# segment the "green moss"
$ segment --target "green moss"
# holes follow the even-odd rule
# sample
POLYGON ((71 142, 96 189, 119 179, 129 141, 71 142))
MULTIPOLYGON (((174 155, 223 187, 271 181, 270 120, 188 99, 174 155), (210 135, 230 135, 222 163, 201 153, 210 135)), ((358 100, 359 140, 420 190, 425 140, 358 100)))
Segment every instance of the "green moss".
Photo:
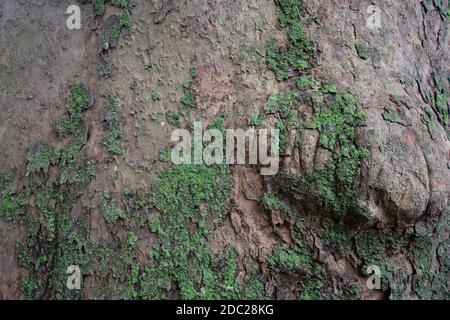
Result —
POLYGON ((161 233, 162 231, 161 225, 161 221, 159 217, 157 216, 153 216, 148 219, 148 226, 151 232, 156 233, 161 233))
POLYGON ((86 110, 89 104, 89 90, 85 86, 81 84, 73 85, 69 86, 70 91, 70 95, 67 99, 67 109, 70 116, 74 116, 80 114, 86 110))
POLYGON ((297 86, 301 89, 303 89, 311 87, 314 82, 314 80, 312 76, 304 75, 306 76, 301 76, 297 81, 297 86))
POLYGON ((336 222, 327 218, 322 222, 323 230, 319 235, 319 236, 322 241, 326 246, 334 251, 342 251, 347 244, 349 237, 349 231, 344 224, 340 222, 336 222))
POLYGON ((362 273, 366 276, 370 276, 366 274, 368 266, 376 266, 380 269, 381 275, 381 285, 383 290, 387 290, 390 289, 391 294, 390 299, 401 299, 406 293, 404 283, 407 283, 407 277, 406 268, 399 267, 394 264, 387 253, 385 243, 381 233, 373 228, 362 231, 356 235, 355 240, 356 253, 363 261, 361 268, 362 273))
POLYGON ((152 92, 151 96, 154 102, 155 101, 161 101, 161 96, 159 92, 153 91, 155 92, 152 92))
POLYGON ((87 138, 87 134, 86 130, 84 130, 79 132, 79 134, 72 137, 72 138, 63 148, 59 150, 60 157, 59 158, 59 165, 64 172, 62 173, 62 177, 72 176, 74 172, 67 172, 67 170, 77 171, 78 170, 77 166, 77 162, 78 154, 81 149, 85 144, 87 138))
POLYGON ((103 16, 105 11, 105 0, 92 0, 92 4, 94 12, 97 16, 103 16))
POLYGON ((189 299, 199 298, 203 299, 234 298, 242 296, 245 288, 236 279, 236 258, 233 250, 226 250, 217 258, 213 257, 205 240, 205 236, 209 233, 207 220, 219 223, 223 220, 228 200, 231 177, 227 166, 185 165, 180 165, 161 171, 157 176, 151 201, 162 215, 150 219, 152 231, 157 233, 160 239, 160 244, 152 248, 149 254, 150 264, 145 267, 140 277, 140 288, 139 296, 145 299, 168 298, 169 292, 177 287, 182 298, 189 299))
POLYGON ((103 137, 102 142, 107 148, 110 153, 115 154, 123 154, 123 147, 120 141, 123 135, 123 126, 122 119, 120 115, 120 111, 118 109, 118 99, 110 95, 101 111, 101 120, 105 123, 106 131, 103 137))
POLYGON ((449 98, 449 93, 444 93, 446 94, 437 94, 435 102, 435 107, 437 110, 439 114, 441 119, 440 119, 444 126, 448 126, 449 122, 449 107, 447 102, 449 98))
POLYGON ((293 92, 287 92, 289 93, 275 94, 270 96, 264 108, 264 112, 266 115, 273 114, 273 115, 278 114, 283 118, 286 118, 290 112, 292 104, 297 97, 297 94, 293 92))
POLYGON ((195 67, 191 67, 189 70, 189 74, 191 79, 193 79, 197 78, 198 74, 198 69, 195 67))
MULTIPOLYGON (((287 153, 289 145, 289 134, 293 129, 300 130, 305 128, 317 130, 320 134, 319 145, 331 151, 333 156, 330 162, 323 168, 300 180, 308 191, 309 195, 317 195, 325 206, 341 216, 352 211, 361 212, 355 188, 362 160, 369 155, 368 150, 357 145, 356 140, 356 135, 358 127, 365 125, 366 117, 358 108, 356 100, 351 94, 339 91, 336 85, 332 84, 323 85, 318 91, 310 89, 319 85, 312 76, 301 75, 298 81, 299 89, 308 90, 304 96, 310 97, 314 108, 314 119, 308 124, 301 123, 297 110, 293 106, 294 101, 301 98, 297 93, 293 92, 271 95, 264 109, 265 114, 274 116, 281 119, 275 121, 275 127, 280 130, 280 154, 287 153)), ((292 70, 300 71, 308 67, 307 63, 312 53, 312 45, 310 40, 303 36, 303 28, 300 22, 300 13, 301 1, 291 0, 275 2, 280 6, 281 12, 279 19, 281 27, 289 27, 290 46, 285 50, 275 50, 269 47, 266 57, 267 66, 280 78, 287 78, 292 70), (302 65, 294 65, 298 62, 302 65)), ((295 148, 297 140, 293 144, 295 148)))
POLYGON ((275 210, 283 212, 289 215, 293 214, 292 213, 290 207, 282 201, 279 198, 273 191, 273 190, 269 188, 269 189, 264 195, 262 199, 262 203, 265 208, 272 211, 275 210))
POLYGON ((107 50, 111 48, 111 43, 116 41, 120 37, 121 31, 125 28, 129 28, 132 24, 132 20, 130 12, 128 10, 124 10, 121 16, 113 15, 108 16, 104 23, 102 32, 99 38, 99 49, 100 53, 107 50))
POLYGON ((41 141, 33 146, 27 157, 27 175, 37 172, 42 170, 45 174, 49 171, 50 166, 56 164, 59 160, 60 153, 57 149, 45 142, 41 141))
POLYGON ((271 115, 277 118, 275 124, 275 129, 279 129, 279 146, 280 154, 283 155, 290 151, 292 146, 296 142, 291 140, 290 134, 292 130, 301 128, 301 124, 298 116, 298 112, 297 108, 292 108, 299 95, 293 92, 287 92, 289 93, 275 94, 270 96, 264 108, 264 113, 267 115, 271 115))
POLYGON ((320 134, 319 145, 332 151, 336 150, 336 146, 344 147, 354 142, 356 138, 356 129, 361 126, 365 125, 366 119, 365 114, 358 110, 356 103, 356 99, 351 95, 347 93, 339 93, 332 99, 327 101, 327 108, 322 110, 316 110, 314 119, 309 127, 311 129, 316 129, 320 134))
POLYGON ((244 289, 242 295, 238 298, 245 300, 257 300, 270 299, 270 298, 265 289, 264 282, 262 278, 258 276, 253 276, 248 280, 246 285, 244 285, 244 289))
POLYGON ((355 44, 355 46, 356 50, 359 57, 360 58, 364 60, 366 60, 368 59, 370 55, 368 47, 363 43, 361 42, 359 42, 355 44))
POLYGON ((362 287, 360 283, 354 283, 346 286, 336 294, 334 295, 333 299, 336 300, 361 300, 361 287, 362 287))
POLYGON ((335 213, 341 216, 349 212, 359 212, 361 209, 357 197, 355 184, 359 175, 362 160, 369 155, 368 150, 356 144, 356 131, 358 127, 364 125, 366 120, 365 115, 358 110, 354 97, 346 93, 338 93, 332 100, 328 100, 326 109, 316 109, 315 116, 308 128, 317 130, 320 134, 319 145, 333 152, 332 160, 322 168, 304 179, 304 183, 307 188, 318 193, 322 202, 335 213))
POLYGON ((389 284, 390 290, 389 300, 407 300, 409 299, 408 292, 408 273, 405 271, 401 270, 401 271, 393 274, 389 284))
POLYGON ((311 269, 313 264, 312 259, 312 254, 310 250, 302 243, 302 245, 297 245, 291 248, 283 246, 276 246, 268 258, 268 263, 270 268, 278 272, 289 272, 301 270, 302 271, 311 269))
POLYGON ((449 291, 445 284, 445 280, 442 280, 447 276, 448 270, 448 264, 445 263, 445 259, 442 259, 442 251, 438 249, 443 245, 439 243, 439 237, 438 233, 427 230, 422 234, 422 232, 418 232, 416 227, 416 238, 410 249, 412 255, 414 267, 416 272, 413 278, 413 290, 419 299, 442 299, 450 297, 449 291), (436 252, 441 262, 440 269, 434 268, 434 263, 436 256, 436 252))
POLYGON ((61 171, 59 179, 59 183, 61 184, 78 185, 82 185, 90 181, 91 178, 95 176, 95 165, 96 165, 94 160, 88 160, 80 164, 72 164, 60 167, 61 171))
POLYGON ((407 121, 403 119, 396 113, 392 110, 391 106, 387 106, 383 114, 384 121, 385 120, 394 123, 396 123, 407 126, 407 121))
POLYGON ((181 122, 179 122, 181 118, 180 114, 178 111, 168 110, 166 113, 166 118, 169 124, 177 126, 181 122))
POLYGON ((39 217, 41 226, 44 228, 44 231, 47 236, 47 241, 52 242, 55 238, 57 229, 56 222, 56 206, 57 202, 54 198, 54 190, 53 186, 48 186, 41 191, 37 193, 36 198, 36 204, 39 211, 39 217))
POLYGON ((327 84, 323 86, 321 90, 323 94, 324 93, 337 94, 338 92, 337 86, 334 84, 327 84))
POLYGON ((408 109, 412 109, 413 108, 413 104, 406 98, 402 96, 392 95, 391 94, 390 99, 391 101, 397 105, 400 106, 402 105, 408 108, 408 109))
POLYGON ((322 284, 321 282, 316 280, 317 279, 306 279, 301 285, 302 292, 301 293, 299 297, 300 300, 320 300, 324 299, 324 297, 322 291, 322 284))
POLYGON ((251 113, 247 120, 248 125, 251 126, 259 126, 263 123, 263 119, 259 113, 254 108, 251 113))
POLYGON ((114 223, 119 219, 124 219, 125 217, 124 213, 121 209, 117 207, 116 203, 117 202, 108 195, 104 194, 103 193, 100 197, 99 202, 100 207, 105 217, 106 221, 110 223, 114 223))
POLYGON ((129 6, 129 0, 109 0, 109 3, 114 6, 122 8, 128 8, 129 6))
POLYGON ((424 112, 426 113, 422 114, 422 121, 427 127, 429 133, 432 139, 434 140, 436 137, 434 129, 434 125, 432 115, 430 112, 424 112))
POLYGON ((38 297, 38 294, 41 290, 42 286, 42 282, 40 279, 33 277, 26 277, 22 279, 21 284, 21 290, 25 297, 25 298, 30 300, 34 299, 38 297))
POLYGON ((225 131, 225 124, 227 117, 228 119, 228 114, 224 112, 221 112, 212 120, 208 127, 208 129, 215 129, 220 130, 223 134, 225 131))
POLYGON ((289 77, 290 70, 296 70, 301 71, 305 70, 309 67, 308 58, 307 54, 303 52, 303 50, 292 49, 288 51, 284 51, 281 49, 276 49, 270 46, 266 51, 266 63, 268 68, 274 72, 278 78, 284 79, 289 77))
MULTIPOLYGON (((450 139, 450 123, 449 121, 450 105, 448 102, 450 95, 449 91, 450 89, 445 87, 445 82, 443 76, 434 72, 433 77, 436 88, 433 99, 433 108, 437 115, 438 120, 442 125, 446 131, 449 141, 450 139)), ((448 80, 450 83, 450 78, 448 80)))
POLYGON ((160 148, 159 156, 159 160, 163 162, 171 162, 171 155, 172 149, 168 147, 166 147, 161 149, 160 148))
POLYGON ((97 63, 97 68, 99 72, 101 77, 105 78, 105 79, 110 77, 112 73, 112 69, 111 65, 108 61, 104 56, 105 55, 100 55, 100 56, 97 63))
POLYGON ((22 194, 17 190, 9 176, 0 175, 0 218, 1 218, 9 222, 16 221, 23 215, 25 209, 28 202, 28 194, 22 194))
POLYGON ((29 277, 22 279, 22 291, 27 298, 42 298, 43 294, 52 298, 61 299, 72 299, 81 297, 81 291, 67 289, 65 283, 67 276, 66 271, 68 266, 76 263, 85 274, 92 259, 93 249, 86 240, 87 234, 75 217, 71 216, 72 206, 78 196, 78 187, 86 186, 90 179, 94 174, 95 162, 79 158, 79 152, 86 143, 86 132, 81 114, 87 109, 89 102, 88 90, 82 85, 70 86, 71 93, 67 100, 68 120, 79 119, 80 126, 73 126, 70 132, 72 137, 68 143, 59 150, 45 142, 40 142, 33 148, 28 157, 28 173, 44 170, 44 175, 36 176, 29 185, 25 186, 21 196, 23 202, 13 198, 20 196, 10 188, 7 193, 14 201, 4 207, 10 210, 22 210, 18 207, 26 204, 24 199, 34 195, 35 201, 35 209, 32 214, 20 216, 21 220, 26 227, 26 238, 24 243, 18 243, 19 251, 19 266, 29 269, 29 277), (48 180, 47 174, 48 168, 53 165, 59 167, 57 179, 48 180))
POLYGON ((401 250, 402 248, 406 248, 409 242, 406 234, 402 234, 393 231, 386 234, 385 238, 386 242, 392 249, 397 250, 401 250))
POLYGON ((130 28, 132 25, 132 18, 130 13, 129 10, 124 10, 120 18, 120 24, 122 28, 130 28))
POLYGON ((281 28, 289 28, 290 46, 286 49, 276 49, 273 45, 268 47, 266 51, 266 63, 269 69, 273 71, 278 78, 284 79, 289 76, 290 71, 303 71, 309 67, 308 61, 312 52, 312 45, 311 40, 304 35, 303 26, 300 20, 301 1, 297 0, 280 0, 276 1, 282 11, 278 18, 281 28))
POLYGON ((368 230, 361 232, 357 235, 355 239, 356 253, 364 260, 369 264, 378 260, 384 258, 384 245, 382 241, 380 233, 375 229, 368 229, 368 230))
POLYGON ((327 276, 326 271, 321 264, 315 261, 314 253, 310 246, 303 241, 302 226, 299 224, 292 228, 292 232, 294 244, 290 246, 276 246, 267 259, 269 267, 277 279, 281 274, 288 275, 294 279, 301 279, 300 284, 300 292, 296 294, 300 300, 318 300, 326 297, 323 293, 324 282, 327 276))
POLYGON ((78 85, 70 85, 70 91, 71 93, 67 99, 66 103, 66 107, 68 112, 68 117, 65 119, 57 123, 56 128, 60 135, 73 135, 80 134, 80 132, 84 127, 84 122, 82 118, 82 113, 87 110, 89 104, 90 94, 88 89, 84 85, 80 84, 78 85))
POLYGON ((281 13, 278 18, 280 24, 283 28, 287 26, 291 23, 299 19, 300 17, 301 4, 302 4, 301 0, 275 0, 275 2, 280 9, 281 13))
POLYGON ((183 107, 192 108, 196 108, 197 104, 196 100, 196 96, 194 92, 191 90, 186 90, 181 100, 181 103, 183 107))
MULTIPOLYGON (((189 89, 193 80, 198 77, 198 69, 195 67, 191 67, 189 70, 189 75, 188 79, 184 80, 182 85, 184 89, 189 89)), ((189 92, 191 90, 185 90, 185 92, 189 92)))

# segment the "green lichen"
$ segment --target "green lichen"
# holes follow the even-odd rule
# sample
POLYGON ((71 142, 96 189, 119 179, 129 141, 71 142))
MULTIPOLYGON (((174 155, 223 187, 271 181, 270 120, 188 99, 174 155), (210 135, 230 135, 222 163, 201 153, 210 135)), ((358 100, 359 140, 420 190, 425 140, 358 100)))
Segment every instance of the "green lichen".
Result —
POLYGON ((444 0, 434 0, 433 2, 435 7, 436 7, 441 17, 444 21, 448 18, 450 17, 450 7, 448 3, 446 5, 444 0))
POLYGON ((112 68, 111 65, 103 54, 100 54, 100 56, 97 63, 97 68, 99 72, 101 77, 106 78, 104 79, 111 77, 112 72, 112 68))
POLYGON ((114 14, 107 17, 104 22, 101 34, 99 37, 99 52, 102 53, 110 49, 112 44, 114 44, 118 40, 123 29, 131 27, 132 23, 132 17, 130 11, 127 9, 125 9, 120 16, 114 14))
POLYGON ((114 6, 121 8, 128 8, 129 6, 129 0, 109 0, 109 3, 114 6))
POLYGON ((424 112, 426 113, 422 114, 422 122, 426 125, 431 138, 434 140, 436 137, 433 120, 432 115, 430 112, 424 112))
POLYGON ((405 126, 408 124, 406 120, 402 119, 398 114, 393 111, 391 106, 387 106, 383 114, 383 119, 390 122, 395 123, 397 123, 405 126))
POLYGON ((348 243, 349 235, 349 231, 347 227, 341 222, 336 222, 331 219, 327 218, 322 222, 323 230, 319 235, 322 242, 329 248, 334 251, 342 251, 348 243))
POLYGON ((313 259, 311 251, 306 246, 303 242, 291 248, 284 246, 276 246, 268 258, 268 263, 270 268, 276 271, 281 272, 303 271, 311 269, 313 264, 312 259, 313 259))
POLYGON ((250 126, 259 126, 263 123, 263 119, 262 117, 257 110, 253 109, 247 120, 247 124, 250 126))
POLYGON ((161 213, 160 217, 151 219, 151 229, 160 237, 160 244, 152 248, 149 254, 150 262, 144 269, 139 279, 140 287, 139 296, 143 298, 167 298, 170 290, 176 287, 184 299, 204 298, 214 299, 223 298, 231 299, 243 296, 254 290, 245 290, 245 286, 236 281, 236 258, 232 249, 227 250, 215 259, 205 241, 205 236, 210 233, 207 222, 208 216, 217 223, 223 220, 228 199, 231 182, 231 178, 228 167, 224 166, 188 165, 181 165, 161 171, 157 176, 151 201, 161 213), (196 226, 190 232, 188 225, 196 226))
POLYGON ((47 173, 51 165, 56 164, 59 160, 60 155, 57 149, 44 141, 40 141, 33 146, 27 157, 27 175, 37 172, 41 171, 45 174, 47 173))
POLYGON ((351 95, 347 93, 340 93, 327 102, 327 108, 316 110, 314 119, 309 126, 310 129, 316 129, 320 134, 319 145, 332 151, 339 147, 345 147, 353 143, 356 138, 356 131, 358 127, 365 125, 366 119, 365 114, 358 110, 356 103, 356 99, 351 95))
MULTIPOLYGON (((433 108, 437 115, 438 120, 446 131, 449 141, 450 139, 450 121, 449 123, 450 106, 449 99, 450 95, 449 88, 446 88, 444 79, 441 74, 434 73, 433 77, 436 88, 433 98, 433 108)), ((450 82, 450 78, 448 81, 450 82)))
POLYGON ((373 228, 358 233, 355 238, 356 253, 363 261, 361 268, 362 273, 366 276, 370 276, 372 274, 367 274, 367 268, 370 266, 375 266, 379 268, 381 273, 381 290, 390 291, 389 298, 393 300, 403 299, 407 298, 407 292, 408 274, 406 266, 397 266, 388 254, 386 244, 392 244, 392 242, 386 241, 381 232, 373 228))
POLYGON ((100 207, 105 217, 106 221, 110 223, 114 223, 119 219, 124 219, 125 217, 124 212, 118 207, 117 206, 116 201, 106 194, 102 194, 100 197, 99 202, 100 207))
POLYGON ((368 47, 362 42, 359 42, 355 44, 356 52, 357 50, 358 57, 364 60, 366 60, 368 59, 370 55, 368 47))
POLYGON ((330 209, 339 216, 349 212, 359 212, 361 209, 357 197, 355 185, 356 181, 359 176, 360 168, 362 160, 369 155, 368 150, 356 144, 356 132, 359 127, 365 124, 366 118, 364 114, 358 110, 355 99, 351 94, 338 92, 331 100, 328 100, 326 108, 316 109, 315 115, 313 120, 307 127, 311 129, 316 129, 319 133, 319 145, 333 152, 331 160, 321 169, 316 171, 311 175, 304 179, 305 186, 314 192, 317 192, 325 206, 330 209))
POLYGON ((166 113, 166 118, 169 124, 177 126, 178 125, 179 125, 181 117, 179 112, 178 111, 168 110, 166 113))
POLYGON ((314 78, 313 77, 308 75, 306 75, 299 77, 299 79, 297 81, 297 86, 301 89, 303 89, 308 88, 312 86, 314 82, 314 78))
POLYGON ((81 84, 71 85, 69 89, 71 94, 67 97, 66 106, 68 114, 67 118, 58 122, 56 126, 56 129, 60 135, 75 135, 80 134, 80 132, 84 127, 84 122, 82 118, 82 113, 87 110, 89 105, 90 95, 89 90, 85 86, 81 84))
POLYGON ((181 104, 183 107, 190 108, 196 108, 197 105, 195 92, 191 90, 186 90, 181 100, 181 104))
POLYGON ((172 149, 168 147, 166 147, 161 149, 160 148, 159 156, 159 160, 163 162, 171 162, 171 155, 172 149))
POLYGON ((300 279, 300 292, 295 294, 299 300, 317 300, 326 298, 322 291, 327 275, 326 271, 320 263, 316 261, 314 253, 310 246, 303 240, 303 228, 299 222, 297 225, 293 226, 291 232, 293 236, 294 242, 291 246, 275 246, 268 258, 268 265, 276 279, 281 275, 289 275, 295 279, 300 279))
POLYGON ((105 0, 92 0, 92 4, 94 12, 97 16, 103 16, 105 12, 105 0))
POLYGON ((129 10, 124 10, 120 18, 120 26, 123 28, 130 28, 132 25, 132 18, 130 13, 129 10))
POLYGON ((161 94, 159 92, 153 91, 155 92, 152 92, 151 96, 154 102, 155 101, 161 101, 161 94))
POLYGON ((285 49, 276 48, 272 45, 267 48, 266 53, 266 63, 269 69, 273 71, 278 78, 283 79, 288 78, 291 71, 301 71, 306 70, 309 66, 309 60, 312 49, 312 45, 311 40, 304 35, 302 22, 300 20, 301 1, 297 0, 292 1, 288 0, 277 0, 276 2, 279 6, 282 12, 279 16, 280 27, 289 29, 290 46, 285 49))
POLYGON ((224 112, 221 112, 212 120, 208 127, 208 129, 216 129, 222 132, 223 134, 225 131, 225 124, 227 117, 228 119, 228 114, 224 112))
POLYGON ((10 176, 0 174, 0 217, 6 221, 10 222, 17 221, 23 214, 27 204, 28 204, 28 195, 20 193, 15 186, 10 176))
POLYGON ((292 213, 290 207, 285 203, 276 195, 272 189, 269 189, 264 195, 262 199, 262 203, 265 208, 272 211, 275 210, 283 212, 289 215, 293 214, 292 213))
POLYGON ((408 109, 412 109, 413 108, 413 104, 406 98, 402 96, 395 95, 391 95, 390 98, 390 100, 398 106, 402 106, 402 105, 408 108, 408 109))
POLYGON ((86 143, 86 135, 82 114, 87 108, 89 104, 89 97, 88 90, 82 85, 70 86, 71 93, 67 100, 68 117, 65 121, 76 123, 70 130, 64 131, 71 136, 68 143, 60 149, 52 146, 45 142, 40 142, 33 148, 28 157, 28 173, 34 173, 40 171, 41 175, 33 175, 30 182, 20 194, 10 188, 2 195, 10 198, 3 208, 10 212, 25 209, 29 197, 33 197, 35 205, 32 215, 16 215, 15 219, 20 219, 26 229, 26 237, 23 242, 18 242, 19 258, 19 266, 29 269, 29 276, 22 279, 22 291, 25 297, 31 299, 47 297, 58 299, 71 299, 80 298, 81 291, 67 289, 65 285, 67 267, 75 263, 80 266, 84 275, 88 270, 88 265, 93 258, 93 249, 87 241, 87 234, 77 219, 71 215, 73 204, 77 198, 78 187, 87 185, 94 174, 95 162, 79 157, 79 152, 86 143), (49 180, 48 173, 49 166, 57 166, 58 170, 54 171, 59 175, 54 179, 49 180))
POLYGON ((297 97, 297 94, 293 92, 287 92, 289 93, 275 94, 270 96, 264 108, 264 113, 267 115, 273 114, 271 115, 279 114, 281 118, 286 118, 290 111, 295 98, 297 97))
POLYGON ((107 148, 110 153, 117 155, 123 153, 123 147, 120 141, 123 135, 123 125, 122 120, 118 106, 118 99, 110 95, 101 111, 101 120, 105 123, 106 131, 103 137, 102 142, 107 148))

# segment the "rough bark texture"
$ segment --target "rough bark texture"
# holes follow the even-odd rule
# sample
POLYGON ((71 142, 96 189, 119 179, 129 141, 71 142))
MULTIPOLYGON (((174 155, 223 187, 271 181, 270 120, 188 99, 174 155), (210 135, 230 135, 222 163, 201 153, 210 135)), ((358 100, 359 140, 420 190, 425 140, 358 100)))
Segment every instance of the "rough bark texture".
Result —
POLYGON ((67 30, 65 12, 71 1, 0 1, 0 299, 120 298, 125 299, 225 298, 324 299, 449 299, 450 132, 449 121, 450 72, 449 35, 450 10, 448 0, 398 1, 239 0, 233 1, 203 0, 188 1, 160 0, 97 0, 81 2, 82 30, 67 30), (172 130, 191 127, 192 120, 199 120, 216 128, 275 127, 281 129, 281 165, 277 176, 262 177, 257 165, 174 166, 167 161, 172 130), (79 265, 84 279, 81 290, 70 290, 65 287, 69 265, 79 265), (374 4, 381 9, 381 28, 367 28, 368 7, 374 4), (372 290, 366 285, 369 265, 380 268, 381 288, 372 290))

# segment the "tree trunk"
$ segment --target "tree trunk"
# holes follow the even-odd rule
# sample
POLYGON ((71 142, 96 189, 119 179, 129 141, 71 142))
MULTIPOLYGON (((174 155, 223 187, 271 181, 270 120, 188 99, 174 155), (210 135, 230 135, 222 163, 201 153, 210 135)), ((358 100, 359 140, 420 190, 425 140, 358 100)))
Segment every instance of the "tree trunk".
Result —
POLYGON ((449 299, 450 132, 449 115, 450 106, 449 1, 283 0, 190 1, 158 0, 102 0, 80 1, 81 29, 69 29, 68 19, 77 19, 76 10, 64 14, 72 1, 0 1, 0 235, 0 299, 60 299, 204 299, 449 299), (274 175, 262 175, 260 164, 171 164, 172 134, 176 128, 192 132, 196 120, 225 134, 227 129, 279 129, 280 168, 274 175), (80 268, 81 290, 73 290, 67 280, 77 275, 70 266, 80 268))

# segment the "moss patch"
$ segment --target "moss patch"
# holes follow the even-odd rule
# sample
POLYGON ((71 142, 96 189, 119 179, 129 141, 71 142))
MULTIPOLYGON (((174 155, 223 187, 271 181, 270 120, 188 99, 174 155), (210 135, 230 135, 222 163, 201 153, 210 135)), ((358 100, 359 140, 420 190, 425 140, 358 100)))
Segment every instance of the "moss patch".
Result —
POLYGON ((355 44, 356 52, 357 50, 358 57, 364 60, 366 60, 368 59, 370 55, 368 47, 363 43, 361 42, 359 42, 355 44))
POLYGON ((123 135, 123 125, 122 120, 118 106, 118 98, 109 95, 106 102, 101 111, 101 119, 105 125, 106 131, 102 140, 103 145, 105 145, 110 153, 118 155, 123 153, 123 147, 120 141, 123 135))

